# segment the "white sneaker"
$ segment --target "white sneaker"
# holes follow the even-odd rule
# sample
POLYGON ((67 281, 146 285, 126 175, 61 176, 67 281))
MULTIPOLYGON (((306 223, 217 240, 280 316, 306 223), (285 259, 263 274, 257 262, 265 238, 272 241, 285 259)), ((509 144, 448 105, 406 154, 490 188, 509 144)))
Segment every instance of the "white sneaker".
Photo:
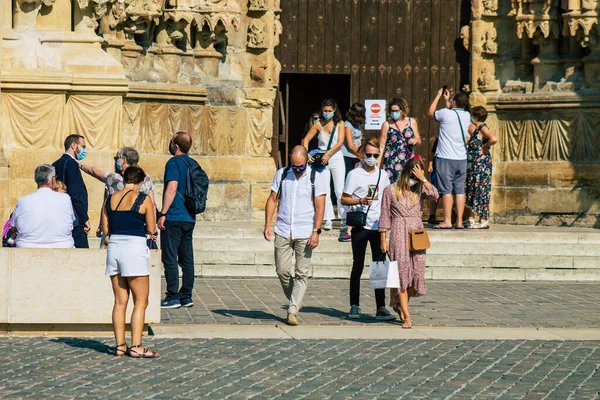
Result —
POLYGON ((332 220, 327 220, 323 226, 323 229, 328 231, 332 229, 333 228, 333 224, 332 220))

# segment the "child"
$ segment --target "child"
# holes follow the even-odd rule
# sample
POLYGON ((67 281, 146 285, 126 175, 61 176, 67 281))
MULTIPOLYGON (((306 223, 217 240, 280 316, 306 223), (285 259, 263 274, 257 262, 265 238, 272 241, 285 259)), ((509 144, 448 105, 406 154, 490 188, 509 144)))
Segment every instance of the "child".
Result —
POLYGON ((492 160, 490 152, 490 148, 497 142, 496 136, 489 129, 485 123, 487 116, 487 112, 485 108, 478 106, 473 108, 471 112, 472 122, 469 128, 470 138, 467 145, 468 151, 468 162, 466 186, 466 204, 468 215, 468 228, 473 229, 489 229, 489 208, 491 187, 492 165, 492 160), (474 219, 479 216, 479 223, 474 219))

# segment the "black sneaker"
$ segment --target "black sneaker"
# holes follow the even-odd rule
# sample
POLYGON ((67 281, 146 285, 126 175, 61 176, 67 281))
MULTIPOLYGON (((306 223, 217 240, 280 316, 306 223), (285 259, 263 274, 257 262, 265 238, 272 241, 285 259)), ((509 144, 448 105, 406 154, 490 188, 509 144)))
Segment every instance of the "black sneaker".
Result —
POLYGON ((176 309, 181 307, 182 305, 180 300, 178 299, 164 299, 161 303, 161 308, 166 309, 176 309))
POLYGON ((186 307, 193 307, 194 305, 193 300, 190 298, 180 298, 181 306, 186 307))

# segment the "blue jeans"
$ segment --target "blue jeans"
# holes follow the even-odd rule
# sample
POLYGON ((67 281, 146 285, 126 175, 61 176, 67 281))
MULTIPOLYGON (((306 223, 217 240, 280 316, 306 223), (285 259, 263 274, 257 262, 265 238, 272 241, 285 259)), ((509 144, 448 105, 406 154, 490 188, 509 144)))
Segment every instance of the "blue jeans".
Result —
POLYGON ((167 284, 166 299, 191 298, 194 282, 195 273, 194 268, 193 245, 193 231, 196 223, 180 221, 167 221, 165 223, 165 229, 161 233, 161 240, 162 260, 164 267, 167 284), (179 290, 179 265, 181 266, 182 272, 182 285, 179 290))

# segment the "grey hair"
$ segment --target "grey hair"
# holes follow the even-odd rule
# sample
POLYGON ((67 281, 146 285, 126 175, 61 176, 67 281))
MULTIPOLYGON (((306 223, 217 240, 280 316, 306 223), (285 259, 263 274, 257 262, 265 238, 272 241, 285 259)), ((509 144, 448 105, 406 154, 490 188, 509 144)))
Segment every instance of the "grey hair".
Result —
POLYGON ((137 150, 135 148, 131 147, 122 147, 118 152, 120 157, 125 159, 127 164, 130 166, 136 166, 139 162, 139 154, 137 150))
POLYGON ((55 176, 55 169, 52 165, 46 164, 41 164, 36 168, 34 176, 35 181, 38 186, 50 184, 53 176, 55 176))

